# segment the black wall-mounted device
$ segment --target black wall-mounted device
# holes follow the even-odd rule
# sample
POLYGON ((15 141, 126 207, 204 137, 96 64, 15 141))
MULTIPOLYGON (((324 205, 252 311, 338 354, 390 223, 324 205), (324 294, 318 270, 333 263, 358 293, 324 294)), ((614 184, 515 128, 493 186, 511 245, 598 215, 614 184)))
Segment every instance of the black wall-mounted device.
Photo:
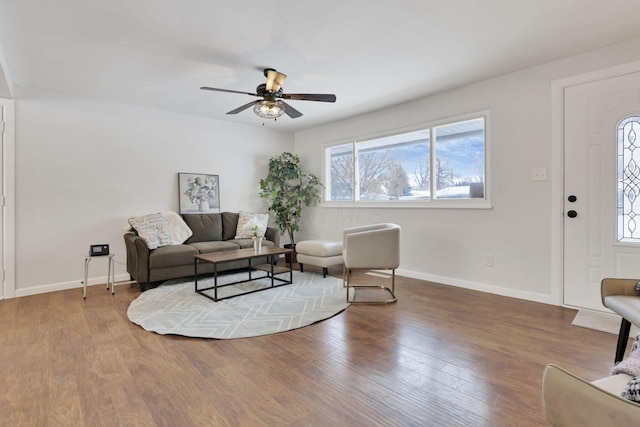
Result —
POLYGON ((97 244, 95 245, 90 245, 90 249, 89 254, 91 256, 96 256, 109 255, 109 245, 107 244, 97 244))

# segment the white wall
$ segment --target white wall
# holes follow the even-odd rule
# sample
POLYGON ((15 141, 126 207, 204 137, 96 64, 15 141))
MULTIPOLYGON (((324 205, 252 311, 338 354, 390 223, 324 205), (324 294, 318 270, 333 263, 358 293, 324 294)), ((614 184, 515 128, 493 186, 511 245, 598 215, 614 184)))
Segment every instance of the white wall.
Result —
MULTIPOLYGON (((23 99, 17 98, 16 111, 16 296, 81 286, 84 258, 91 243, 108 243, 116 257, 116 280, 127 280, 125 250, 122 234, 128 218, 135 215, 178 209, 178 172, 219 174, 221 191, 221 210, 226 211, 250 210, 264 212, 267 207, 258 195, 259 179, 266 175, 268 157, 293 149, 293 136, 267 128, 244 126, 142 108, 54 99, 23 99)), ((91 264, 89 283, 106 281, 107 264, 94 259, 91 264)))
POLYGON ((400 274, 454 285, 543 302, 559 303, 557 283, 552 283, 552 267, 553 241, 562 237, 552 235, 553 207, 552 193, 563 194, 553 189, 562 186, 562 170, 554 167, 558 151, 552 147, 552 81, 640 59, 640 39, 625 43, 435 95, 391 108, 296 134, 295 145, 297 154, 304 158, 310 171, 322 176, 322 145, 346 141, 377 133, 486 109, 490 110, 489 153, 490 168, 489 189, 493 210, 433 209, 372 209, 317 207, 312 208, 297 239, 312 238, 340 239, 343 227, 378 222, 395 222, 403 227, 400 274), (547 168, 549 181, 532 182, 531 173, 533 168, 547 168), (484 266, 487 254, 494 255, 494 267, 484 266))

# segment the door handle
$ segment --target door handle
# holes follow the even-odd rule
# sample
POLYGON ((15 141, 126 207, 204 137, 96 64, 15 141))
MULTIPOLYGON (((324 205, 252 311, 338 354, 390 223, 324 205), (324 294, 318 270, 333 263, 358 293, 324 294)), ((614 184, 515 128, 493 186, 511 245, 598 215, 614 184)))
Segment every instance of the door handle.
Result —
POLYGON ((575 210, 570 210, 567 212, 567 216, 570 218, 574 218, 577 217, 578 214, 577 213, 575 210))
POLYGON ((572 203, 577 201, 577 197, 575 195, 571 195, 569 196, 568 197, 568 201, 572 203))

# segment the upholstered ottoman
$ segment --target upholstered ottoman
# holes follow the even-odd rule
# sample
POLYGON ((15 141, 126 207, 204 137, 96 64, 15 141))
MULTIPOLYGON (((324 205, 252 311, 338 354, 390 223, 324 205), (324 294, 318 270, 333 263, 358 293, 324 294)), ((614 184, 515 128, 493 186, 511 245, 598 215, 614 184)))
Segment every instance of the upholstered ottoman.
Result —
POLYGON ((323 271, 323 277, 327 277, 328 267, 343 264, 343 259, 342 252, 343 246, 342 242, 338 241, 312 240, 306 240, 296 244, 297 261, 300 267, 300 272, 303 272, 304 264, 308 264, 321 267, 323 271))

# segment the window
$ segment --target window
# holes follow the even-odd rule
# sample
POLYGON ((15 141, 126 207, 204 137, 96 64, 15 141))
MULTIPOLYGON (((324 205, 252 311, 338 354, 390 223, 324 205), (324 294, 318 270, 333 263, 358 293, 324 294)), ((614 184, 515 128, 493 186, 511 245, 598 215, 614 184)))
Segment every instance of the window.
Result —
POLYGON ((636 145, 638 135, 640 135, 640 117, 634 116, 622 120, 617 126, 617 238, 619 242, 640 242, 640 227, 637 221, 636 217, 640 212, 640 146, 636 145))
POLYGON ((467 120, 448 123, 404 133, 328 147, 325 150, 325 201, 351 201, 355 202, 396 201, 413 202, 458 199, 485 199, 485 116, 467 120))

